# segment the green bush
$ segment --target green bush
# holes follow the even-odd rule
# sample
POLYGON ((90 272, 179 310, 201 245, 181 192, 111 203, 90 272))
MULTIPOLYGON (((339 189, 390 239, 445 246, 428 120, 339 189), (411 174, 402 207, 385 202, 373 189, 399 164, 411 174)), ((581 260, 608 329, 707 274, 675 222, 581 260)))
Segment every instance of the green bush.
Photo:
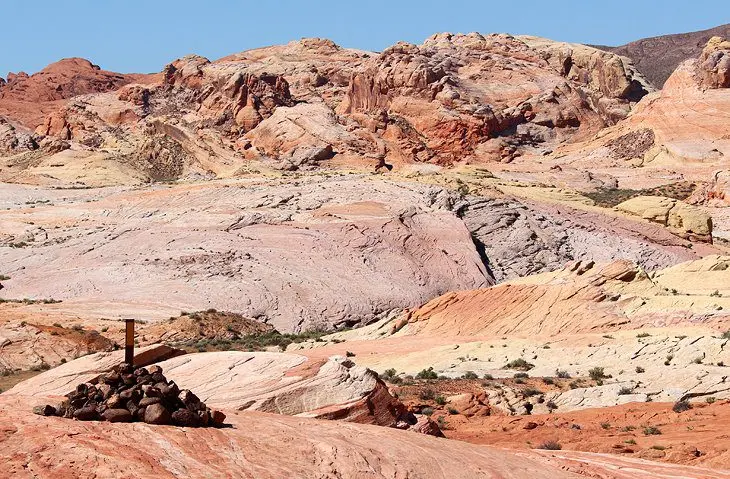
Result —
POLYGON ((416 378, 417 379, 422 379, 429 380, 438 379, 438 375, 433 369, 433 367, 429 367, 428 369, 424 369, 417 373, 416 378))

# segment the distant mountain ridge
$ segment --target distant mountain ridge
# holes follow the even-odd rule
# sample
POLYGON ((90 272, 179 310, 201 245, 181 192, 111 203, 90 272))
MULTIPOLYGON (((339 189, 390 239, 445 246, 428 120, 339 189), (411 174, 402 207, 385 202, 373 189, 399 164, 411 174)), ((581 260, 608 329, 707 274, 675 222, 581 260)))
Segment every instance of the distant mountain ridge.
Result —
POLYGON ((682 61, 699 55, 709 39, 714 36, 730 37, 730 24, 725 24, 710 29, 688 33, 672 34, 642 39, 620 46, 615 47, 599 45, 592 45, 597 48, 631 58, 638 70, 658 88, 662 87, 671 74, 682 61))

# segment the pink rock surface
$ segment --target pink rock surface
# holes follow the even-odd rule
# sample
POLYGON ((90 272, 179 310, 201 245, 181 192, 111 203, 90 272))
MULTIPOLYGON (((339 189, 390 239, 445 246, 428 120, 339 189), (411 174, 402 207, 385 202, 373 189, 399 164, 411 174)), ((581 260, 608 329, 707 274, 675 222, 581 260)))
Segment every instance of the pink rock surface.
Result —
POLYGON ((336 478, 340 477, 387 478, 414 477, 445 478, 489 478, 520 479, 531 476, 536 479, 579 478, 589 474, 594 477, 631 478, 662 478, 673 476, 717 479, 730 477, 728 473, 705 469, 654 463, 595 454, 560 452, 515 452, 435 438, 389 428, 248 412, 228 412, 227 422, 233 427, 221 429, 195 429, 139 424, 117 424, 72 421, 60 418, 41 417, 30 413, 28 399, 1 396, 0 404, 0 477, 80 478, 103 477, 255 477, 259 478, 304 477, 336 478))

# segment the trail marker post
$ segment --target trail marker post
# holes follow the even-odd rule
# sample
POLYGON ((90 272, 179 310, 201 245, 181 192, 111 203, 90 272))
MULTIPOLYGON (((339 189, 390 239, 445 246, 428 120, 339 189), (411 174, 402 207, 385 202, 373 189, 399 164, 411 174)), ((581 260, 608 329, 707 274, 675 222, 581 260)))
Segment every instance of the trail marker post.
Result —
POLYGON ((134 333, 135 319, 125 319, 125 362, 130 365, 133 365, 134 355, 134 333))

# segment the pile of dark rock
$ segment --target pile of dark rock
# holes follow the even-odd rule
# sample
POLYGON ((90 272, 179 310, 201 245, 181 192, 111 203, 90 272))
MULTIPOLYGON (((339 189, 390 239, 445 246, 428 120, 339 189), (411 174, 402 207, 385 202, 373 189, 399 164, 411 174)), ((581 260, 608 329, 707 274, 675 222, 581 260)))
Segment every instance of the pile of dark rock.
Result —
POLYGON ((57 416, 85 421, 96 420, 115 422, 142 422, 158 425, 172 425, 190 427, 221 427, 226 416, 222 412, 210 409, 194 394, 188 390, 180 390, 174 381, 167 381, 160 366, 140 367, 136 368, 123 362, 108 372, 87 383, 79 384, 74 391, 66 394, 66 399, 58 406, 45 405, 34 407, 34 413, 46 416, 57 416))

